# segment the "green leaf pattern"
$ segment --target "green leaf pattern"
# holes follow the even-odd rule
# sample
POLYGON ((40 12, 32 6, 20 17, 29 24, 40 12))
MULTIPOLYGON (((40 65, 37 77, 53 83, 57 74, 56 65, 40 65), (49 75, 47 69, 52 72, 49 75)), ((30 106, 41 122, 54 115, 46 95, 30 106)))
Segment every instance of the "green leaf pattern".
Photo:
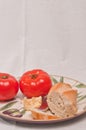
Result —
POLYGON ((52 76, 51 77, 52 83, 54 84, 58 83, 57 79, 52 76))
POLYGON ((77 88, 86 88, 86 85, 85 85, 81 83, 75 86, 77 88))
POLYGON ((60 82, 64 83, 62 82, 64 82, 64 77, 62 75, 60 78, 60 82))
POLYGON ((0 108, 0 111, 2 111, 9 108, 13 106, 17 101, 12 101, 14 102, 10 102, 0 108))

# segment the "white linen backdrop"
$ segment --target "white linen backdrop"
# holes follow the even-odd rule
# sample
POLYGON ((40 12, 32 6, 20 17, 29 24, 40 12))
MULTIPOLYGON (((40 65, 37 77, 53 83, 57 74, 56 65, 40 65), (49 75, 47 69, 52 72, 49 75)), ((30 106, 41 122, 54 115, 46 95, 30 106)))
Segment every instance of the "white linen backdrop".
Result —
MULTIPOLYGON (((43 69, 49 73, 50 74, 54 74, 61 75, 73 78, 81 81, 85 83, 86 83, 86 0, 0 0, 0 72, 6 72, 11 74, 17 77, 18 76, 22 75, 22 73, 28 70, 34 69, 37 68, 43 69)), ((1 125, 3 130, 11 129, 16 129, 15 126, 0 119, 0 127, 1 125), (12 125, 13 127, 10 126, 12 125)), ((67 130, 72 129, 70 130, 77 128, 77 125, 82 125, 78 129, 82 128, 86 127, 85 118, 83 121, 73 125, 69 125, 67 130)), ((58 128, 54 126, 54 128, 52 127, 48 128, 50 129, 56 129, 58 128)), ((17 129, 24 129, 24 127, 18 127, 17 129)), ((36 128, 32 127, 29 129, 36 129, 36 128)), ((59 126, 59 130, 63 127, 59 126)), ((67 129, 64 125, 64 130, 67 129)), ((39 126, 37 129, 40 129, 39 126)))
POLYGON ((46 71, 51 74, 56 74, 60 75, 69 76, 83 81, 84 80, 86 81, 84 77, 86 77, 86 60, 85 62, 86 56, 86 16, 86 1, 84 0, 0 0, 0 71, 3 72, 8 72, 14 75, 19 76, 25 71, 36 68, 40 68, 45 70, 46 71))

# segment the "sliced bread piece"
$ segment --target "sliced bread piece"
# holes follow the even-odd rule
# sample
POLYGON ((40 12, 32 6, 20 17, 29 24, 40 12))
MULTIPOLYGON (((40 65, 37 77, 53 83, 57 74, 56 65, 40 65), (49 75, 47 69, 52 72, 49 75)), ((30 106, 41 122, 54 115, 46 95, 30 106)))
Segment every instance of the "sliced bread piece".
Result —
POLYGON ((32 109, 31 111, 33 119, 38 120, 51 120, 60 119, 60 117, 53 114, 49 111, 45 112, 42 111, 38 109, 32 109))
POLYGON ((48 106, 52 113, 56 115, 57 116, 59 116, 63 118, 73 116, 77 111, 77 99, 76 101, 77 97, 77 90, 72 89, 71 85, 64 83, 58 83, 52 87, 49 92, 47 96, 47 100, 48 106))

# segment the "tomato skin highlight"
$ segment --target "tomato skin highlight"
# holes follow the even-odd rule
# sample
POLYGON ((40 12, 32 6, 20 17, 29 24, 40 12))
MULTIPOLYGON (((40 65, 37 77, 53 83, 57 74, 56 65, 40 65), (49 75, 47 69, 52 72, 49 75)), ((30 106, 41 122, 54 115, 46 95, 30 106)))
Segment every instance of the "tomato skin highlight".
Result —
POLYGON ((48 73, 40 69, 33 69, 35 70, 28 71, 23 74, 20 79, 20 89, 25 96, 28 97, 32 97, 43 96, 47 95, 52 85, 52 82, 48 73))
POLYGON ((16 95, 19 89, 19 85, 18 82, 15 77, 7 73, 0 73, 0 101, 5 101, 13 99, 16 95))

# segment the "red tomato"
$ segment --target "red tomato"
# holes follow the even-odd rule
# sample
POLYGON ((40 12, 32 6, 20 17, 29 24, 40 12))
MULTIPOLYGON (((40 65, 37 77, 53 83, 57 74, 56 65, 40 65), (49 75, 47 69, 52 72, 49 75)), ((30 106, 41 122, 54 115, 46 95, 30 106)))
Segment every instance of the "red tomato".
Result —
POLYGON ((19 82, 15 79, 16 78, 11 75, 6 73, 0 73, 0 101, 3 101, 13 99, 16 95, 18 91, 19 88, 18 83, 19 82))
POLYGON ((47 95, 47 94, 50 89, 52 85, 52 83, 50 77, 47 72, 44 71, 39 69, 35 69, 35 70, 28 71, 21 76, 20 81, 20 89, 25 96, 30 97, 43 96, 47 95))

